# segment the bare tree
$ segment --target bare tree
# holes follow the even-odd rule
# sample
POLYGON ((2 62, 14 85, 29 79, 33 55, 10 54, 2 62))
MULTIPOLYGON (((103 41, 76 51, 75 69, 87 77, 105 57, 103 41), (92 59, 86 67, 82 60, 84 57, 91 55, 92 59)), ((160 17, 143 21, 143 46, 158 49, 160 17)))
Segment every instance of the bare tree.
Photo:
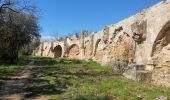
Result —
POLYGON ((39 36, 39 31, 40 29, 37 23, 38 23, 38 19, 35 12, 35 7, 33 6, 25 0, 0 0, 0 59, 8 59, 9 63, 14 63, 18 58, 19 51, 27 45, 28 45, 33 42, 34 39, 39 39, 40 35, 39 36))
POLYGON ((8 10, 19 13, 20 12, 27 12, 32 13, 30 12, 35 12, 35 8, 37 8, 31 4, 30 5, 30 0, 0 0, 0 14, 2 14, 4 10, 8 10))

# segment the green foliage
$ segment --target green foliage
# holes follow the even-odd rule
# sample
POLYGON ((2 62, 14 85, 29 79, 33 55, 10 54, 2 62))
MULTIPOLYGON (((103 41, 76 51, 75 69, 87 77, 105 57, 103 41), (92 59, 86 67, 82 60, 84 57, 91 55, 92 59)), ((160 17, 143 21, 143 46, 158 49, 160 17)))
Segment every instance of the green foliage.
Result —
MULTIPOLYGON (((18 6, 20 5, 14 5, 16 4, 16 0, 11 1, 5 1, 3 2, 8 4, 8 7, 1 8, 0 11, 1 11, 0 14, 0 61, 4 60, 7 63, 15 63, 18 59, 19 51, 21 51, 24 47, 29 45, 31 44, 33 40, 39 40, 39 28, 37 20, 38 20, 35 14, 35 13, 32 12, 30 13, 23 10, 18 9, 18 6), (11 4, 15 4, 13 5, 11 4), (2 11, 3 9, 3 13, 2 11)), ((3 5, 2 1, 0 4, 3 5)), ((18 3, 20 4, 19 1, 18 3)), ((25 9, 27 9, 26 7, 25 9)))

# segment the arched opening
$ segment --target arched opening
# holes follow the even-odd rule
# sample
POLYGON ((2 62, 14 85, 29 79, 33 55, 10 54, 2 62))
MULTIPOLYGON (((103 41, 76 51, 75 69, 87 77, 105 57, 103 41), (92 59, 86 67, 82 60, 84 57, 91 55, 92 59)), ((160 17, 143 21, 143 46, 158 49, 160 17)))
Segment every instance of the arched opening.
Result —
POLYGON ((170 21, 163 26, 162 29, 157 36, 153 45, 152 52, 152 59, 155 67, 153 72, 152 75, 152 79, 154 83, 159 85, 166 86, 170 86, 169 80, 170 74, 170 21))
POLYGON ((119 36, 117 41, 113 42, 109 45, 109 48, 108 48, 110 52, 109 51, 110 57, 113 59, 111 60, 118 61, 122 61, 131 63, 133 58, 133 46, 132 39, 129 35, 125 34, 121 34, 123 35, 119 36))
POLYGON ((101 39, 98 39, 95 45, 94 56, 96 60, 102 60, 103 56, 103 47, 101 39))
POLYGON ((153 45, 152 51, 152 55, 150 56, 152 56, 156 66, 162 67, 165 66, 170 66, 170 21, 167 23, 166 23, 158 35, 153 45))
POLYGON ((58 45, 54 48, 53 52, 54 50, 54 57, 57 58, 61 57, 62 55, 62 47, 59 45, 58 45))
POLYGON ((73 44, 73 46, 72 44, 68 50, 68 58, 74 59, 78 59, 79 57, 80 52, 79 47, 77 44, 73 44))

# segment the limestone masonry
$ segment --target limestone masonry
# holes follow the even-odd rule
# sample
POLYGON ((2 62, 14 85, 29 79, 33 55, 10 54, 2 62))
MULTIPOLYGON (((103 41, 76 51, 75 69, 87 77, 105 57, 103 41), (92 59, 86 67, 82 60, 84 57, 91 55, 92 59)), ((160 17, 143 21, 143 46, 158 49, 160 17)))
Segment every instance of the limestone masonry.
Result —
POLYGON ((165 86, 170 88, 170 0, 166 0, 165 2, 161 2, 147 9, 142 11, 142 12, 132 16, 116 24, 112 25, 105 26, 104 29, 98 32, 93 32, 92 35, 88 36, 88 33, 85 31, 82 32, 82 36, 78 38, 75 35, 70 38, 66 38, 62 41, 48 42, 41 43, 39 47, 34 52, 35 56, 53 57, 57 58, 61 57, 65 57, 73 59, 78 59, 93 60, 99 62, 104 65, 109 65, 115 67, 115 69, 122 73, 126 77, 130 79, 137 80, 149 81, 157 85, 165 86))

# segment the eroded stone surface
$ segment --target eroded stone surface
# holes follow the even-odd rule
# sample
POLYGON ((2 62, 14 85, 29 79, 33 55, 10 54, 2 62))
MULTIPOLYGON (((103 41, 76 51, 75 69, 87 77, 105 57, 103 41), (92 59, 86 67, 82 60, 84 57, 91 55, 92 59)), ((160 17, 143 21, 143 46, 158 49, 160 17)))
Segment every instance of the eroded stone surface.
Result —
POLYGON ((80 51, 78 46, 76 45, 74 45, 69 49, 68 54, 68 58, 75 59, 79 59, 79 57, 80 51))
POLYGON ((132 58, 133 51, 133 47, 131 41, 132 41, 129 36, 126 35, 128 34, 124 34, 122 35, 121 35, 117 41, 115 42, 117 43, 114 42, 110 44, 109 45, 108 50, 110 51, 109 54, 109 56, 110 54, 113 60, 124 61, 130 61, 128 60, 132 58))

